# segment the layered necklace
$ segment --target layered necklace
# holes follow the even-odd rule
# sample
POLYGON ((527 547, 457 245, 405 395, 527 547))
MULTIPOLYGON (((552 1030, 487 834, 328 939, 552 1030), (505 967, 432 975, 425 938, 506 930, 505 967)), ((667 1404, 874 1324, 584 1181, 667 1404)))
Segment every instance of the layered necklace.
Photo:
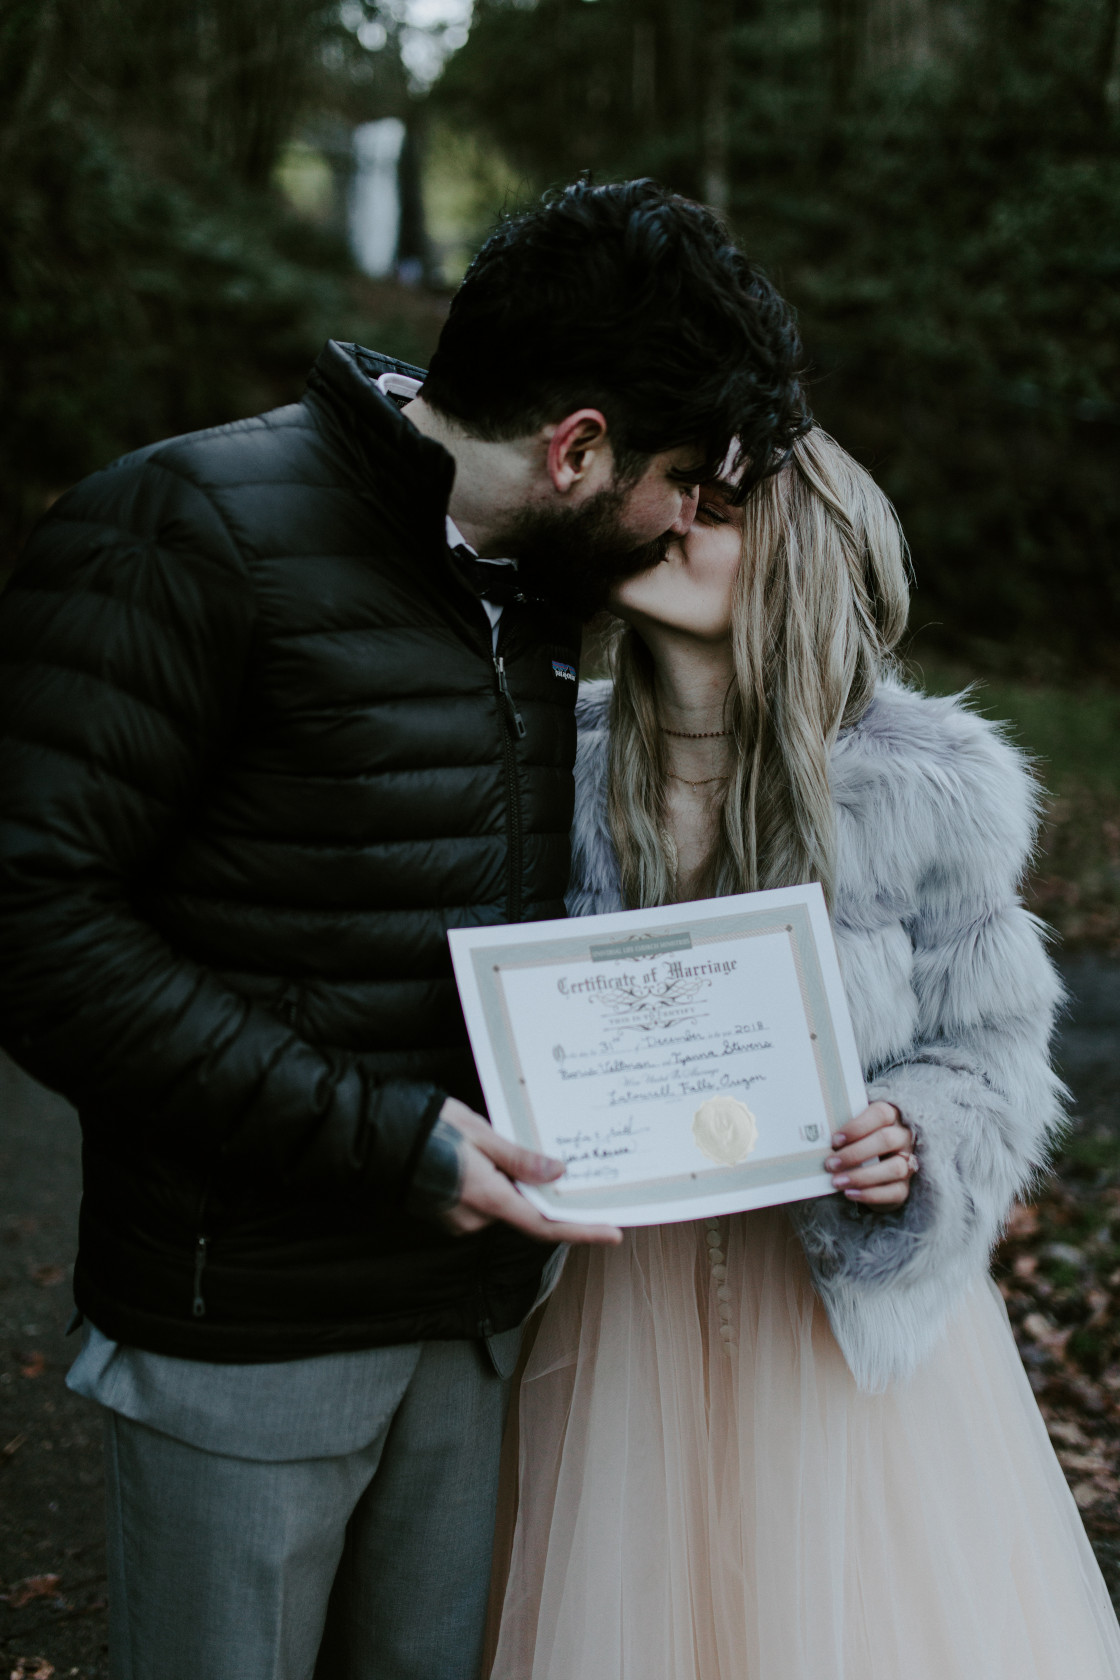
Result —
MULTIPOLYGON (((660 725, 661 733, 677 739, 699 740, 728 738, 734 733, 730 730, 693 732, 678 731, 660 725)), ((693 788, 697 788, 724 782, 730 779, 730 773, 695 780, 684 777, 668 771, 668 778, 693 788)))

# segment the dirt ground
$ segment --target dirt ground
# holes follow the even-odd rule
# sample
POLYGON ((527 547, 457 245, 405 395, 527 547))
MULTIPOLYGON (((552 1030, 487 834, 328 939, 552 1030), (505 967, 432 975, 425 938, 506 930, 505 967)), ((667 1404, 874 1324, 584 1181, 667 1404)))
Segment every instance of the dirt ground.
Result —
MULTIPOLYGON (((91 1405, 69 1394, 62 1379, 77 1347, 66 1339, 80 1182, 77 1124, 66 1103, 35 1086, 0 1056, 0 1678, 106 1680, 107 1660, 99 1420, 91 1405)), ((1099 1222, 1111 1216, 1120 1231, 1120 1195, 1115 1168, 1120 1121, 1120 962, 1089 953, 1067 963, 1075 1005, 1061 1044, 1062 1065, 1079 1101, 1079 1150, 1038 1204, 1019 1219, 1001 1258, 1000 1275, 1029 1372, 1115 1598, 1120 1599, 1120 1369, 1109 1350, 1094 1352, 1096 1330, 1120 1282, 1099 1222)))
POLYGON ((67 1676, 98 1680, 107 1675, 100 1421, 94 1407, 65 1390, 63 1376, 76 1351, 76 1337, 65 1339, 72 1308, 70 1283, 77 1236, 80 1170, 77 1121, 66 1104, 26 1079, 6 1058, 0 1057, 0 1594, 0 1676, 67 1676))

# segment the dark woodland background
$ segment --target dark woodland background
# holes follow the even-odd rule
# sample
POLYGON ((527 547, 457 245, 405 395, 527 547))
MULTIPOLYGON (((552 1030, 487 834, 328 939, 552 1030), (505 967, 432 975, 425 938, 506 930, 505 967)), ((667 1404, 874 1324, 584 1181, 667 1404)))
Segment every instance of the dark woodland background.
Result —
POLYGON ((129 447, 289 398, 326 335, 356 335, 421 358, 438 330, 438 295, 380 296, 355 280, 337 220, 296 216, 276 180, 293 141, 338 160, 352 124, 392 113, 406 119, 419 192, 404 235, 433 278, 422 218, 424 160, 501 159, 498 194, 474 181, 475 240, 506 204, 589 168, 601 179, 644 172, 719 206, 797 306, 809 349, 818 417, 879 474, 903 515, 918 571, 915 624, 937 627, 930 643, 991 670, 1059 678, 1118 677, 1120 473, 1120 14, 1117 0, 475 0, 470 33, 430 86, 405 69, 400 51, 415 4, 265 0, 3 0, 0 9, 0 470, 7 554, 56 490, 129 447))
POLYGON ((499 214, 585 169, 603 179, 644 172, 718 206, 800 312, 817 417, 876 474, 899 506, 917 576, 908 653, 920 681, 945 690, 981 678, 976 703, 1011 720, 1053 796, 1032 902, 1069 940, 1120 949, 1120 0, 474 0, 402 0, 0 0, 0 580, 40 512, 71 482, 134 445, 290 401, 326 337, 353 338, 421 362, 433 346, 453 283, 499 214), (355 125, 388 117, 406 124, 396 273, 412 282, 366 280, 349 255, 346 217, 355 125))
MULTIPOLYGON (((0 587, 33 523, 68 484, 133 446, 291 401, 326 337, 352 338, 423 363, 466 262, 499 214, 585 169, 604 179, 645 172, 719 207, 800 312, 817 417, 876 474, 898 505, 912 548, 916 586, 907 660, 916 679, 943 693, 975 682, 974 704, 1002 719, 1032 755, 1047 791, 1045 824, 1028 900, 1064 939, 1063 966, 1075 1000, 1058 1051, 1076 1097, 1076 1128, 1034 1207, 1018 1209, 996 1267, 1032 1383, 1113 1592, 1120 1603, 1120 560, 1120 0, 473 0, 299 0, 0 0, 0 587), (391 278, 370 281, 355 267, 346 233, 355 126, 392 117, 406 125, 399 167, 400 228, 391 278)), ((74 1116, 0 1058, 0 1668, 22 1677, 106 1675, 98 1436, 90 1410, 62 1388, 79 1164, 74 1116)))

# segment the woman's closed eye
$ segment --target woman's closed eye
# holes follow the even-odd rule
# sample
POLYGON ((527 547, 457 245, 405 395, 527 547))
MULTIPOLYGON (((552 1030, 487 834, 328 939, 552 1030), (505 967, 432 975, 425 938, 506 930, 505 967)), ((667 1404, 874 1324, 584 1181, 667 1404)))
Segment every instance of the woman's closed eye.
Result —
POLYGON ((714 501, 707 501, 699 503, 696 514, 696 518, 713 524, 724 525, 731 523, 732 519, 726 504, 714 501))

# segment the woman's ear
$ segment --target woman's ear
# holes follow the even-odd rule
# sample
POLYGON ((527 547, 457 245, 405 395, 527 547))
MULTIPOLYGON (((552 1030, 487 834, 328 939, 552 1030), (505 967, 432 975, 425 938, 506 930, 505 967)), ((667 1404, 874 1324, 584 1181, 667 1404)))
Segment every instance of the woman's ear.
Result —
POLYGON ((586 407, 574 412, 555 425, 545 428, 547 472, 554 488, 563 496, 596 477, 596 468, 605 461, 608 469, 603 478, 604 483, 609 481, 613 467, 606 419, 600 410, 586 407))

